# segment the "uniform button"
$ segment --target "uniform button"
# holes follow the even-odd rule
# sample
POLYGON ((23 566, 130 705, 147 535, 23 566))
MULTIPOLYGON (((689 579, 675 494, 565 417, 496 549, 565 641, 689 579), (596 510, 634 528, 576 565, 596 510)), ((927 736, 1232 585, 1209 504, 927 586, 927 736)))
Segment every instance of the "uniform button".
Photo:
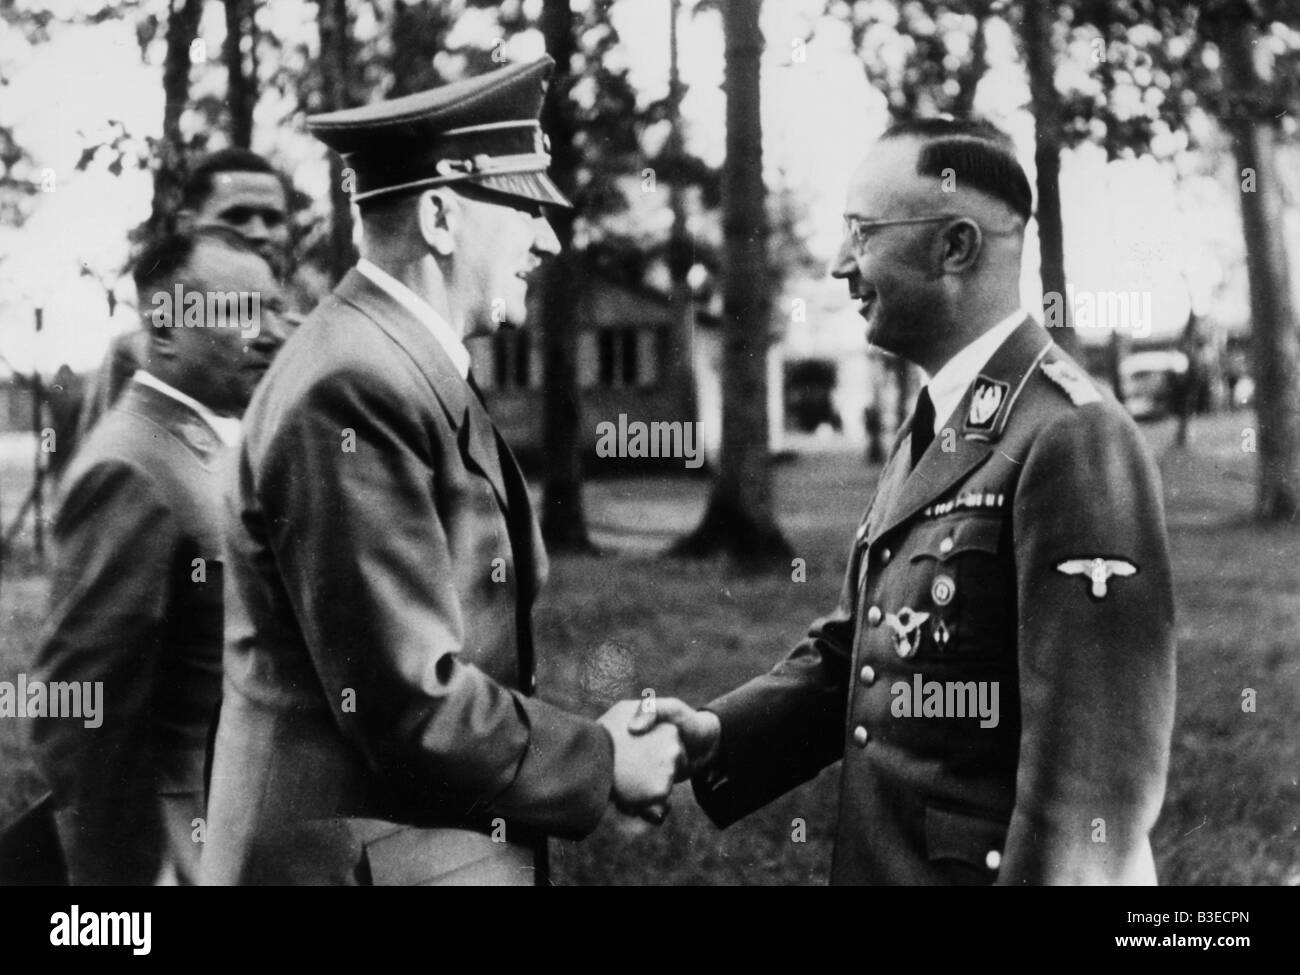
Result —
POLYGON ((876 677, 874 668, 868 665, 861 668, 859 677, 862 683, 867 686, 871 686, 875 681, 876 677))
POLYGON ((888 564, 892 557, 892 553, 890 549, 886 548, 882 550, 881 559, 882 564, 888 564))
POLYGON ((867 729, 863 726, 859 725, 853 730, 853 738, 854 742, 858 747, 862 748, 866 746, 870 737, 867 729))
POLYGON ((883 618, 883 613, 879 607, 874 605, 869 608, 867 615, 867 621, 870 626, 874 627, 879 626, 883 618))
POLYGON ((940 544, 939 548, 940 554, 947 554, 951 552, 954 546, 953 538, 949 537, 943 539, 940 544))
POLYGON ((995 849, 988 852, 985 859, 985 863, 987 868, 995 871, 999 869, 1001 861, 1001 852, 995 849))

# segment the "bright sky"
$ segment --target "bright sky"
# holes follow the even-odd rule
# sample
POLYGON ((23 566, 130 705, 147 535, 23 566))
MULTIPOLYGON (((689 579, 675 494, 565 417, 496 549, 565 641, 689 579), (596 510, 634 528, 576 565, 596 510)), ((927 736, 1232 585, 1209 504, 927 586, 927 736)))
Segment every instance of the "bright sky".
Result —
MULTIPOLYGON (((142 65, 132 22, 108 22, 97 26, 57 28, 55 38, 30 50, 13 36, 0 36, 0 57, 12 67, 9 86, 0 87, 0 116, 12 121, 21 142, 55 177, 55 191, 42 194, 32 217, 22 229, 0 228, 0 352, 16 369, 94 366, 112 333, 134 326, 129 309, 108 322, 103 288, 80 273, 83 265, 106 276, 126 257, 126 232, 147 215, 151 188, 147 174, 132 171, 115 178, 102 171, 74 172, 82 147, 120 121, 136 138, 159 133, 162 112, 161 53, 142 65), (45 333, 32 335, 33 308, 44 306, 45 333)), ((1224 320, 1241 320, 1246 315, 1243 271, 1220 287, 1224 267, 1240 263, 1240 227, 1230 184, 1206 176, 1175 184, 1170 168, 1149 159, 1106 165, 1100 151, 1088 148, 1067 155, 1062 171, 1068 276, 1080 290, 1151 291, 1153 327, 1158 333, 1182 327, 1190 302, 1224 320)), ((886 122, 882 96, 869 87, 843 24, 817 16, 823 0, 787 0, 765 3, 762 23, 767 43, 763 66, 764 160, 769 186, 788 186, 805 208, 800 220, 813 253, 828 263, 839 242, 844 187, 854 166, 886 122), (801 61, 791 56, 811 26, 816 29, 801 61)), ((721 27, 718 13, 693 14, 687 0, 681 23, 681 71, 688 89, 683 108, 690 147, 710 163, 721 163, 724 148, 721 27)), ((668 78, 668 0, 620 0, 613 12, 633 82, 648 100, 663 96, 668 78)), ((988 39, 991 70, 978 92, 977 109, 1011 131, 1032 174, 1032 119, 1023 108, 1028 96, 1006 32, 995 28, 988 39)), ((788 282, 785 306, 796 296, 806 300, 810 325, 804 340, 825 354, 862 345, 861 323, 847 302, 842 284, 822 276, 788 282)), ((282 106, 262 105, 254 148, 285 158, 308 158, 292 174, 301 189, 323 195, 326 170, 321 157, 303 149, 303 137, 270 124, 282 106)), ((276 27, 310 35, 311 7, 300 0, 278 0, 259 9, 276 27)), ((1030 235, 1022 289, 1027 307, 1039 307, 1037 241, 1030 235)), ((210 58, 219 52, 224 25, 211 4, 202 32, 210 58)), ((523 59, 540 52, 540 37, 534 33, 508 45, 506 56, 523 59)), ((468 40, 492 32, 490 21, 467 19, 460 27, 468 40)), ((204 78, 201 88, 219 90, 219 76, 204 78)), ((129 282, 118 293, 131 298, 129 282)))

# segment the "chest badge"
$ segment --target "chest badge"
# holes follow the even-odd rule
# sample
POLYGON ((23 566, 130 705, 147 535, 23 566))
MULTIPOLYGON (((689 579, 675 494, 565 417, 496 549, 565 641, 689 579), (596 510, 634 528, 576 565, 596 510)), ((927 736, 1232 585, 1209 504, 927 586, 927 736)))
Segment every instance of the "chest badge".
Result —
POLYGON ((1113 577, 1128 577, 1137 573, 1138 569, 1134 564, 1122 559, 1110 559, 1096 557, 1065 560, 1056 565, 1057 570, 1066 575, 1083 575, 1089 580, 1089 597, 1096 601, 1103 600, 1108 593, 1108 581, 1113 577))
POLYGON ((950 634, 946 625, 942 619, 936 617, 932 630, 932 636, 936 647, 941 652, 946 650, 950 638, 950 634))
POLYGON ((891 631, 894 647, 899 656, 906 659, 914 656, 919 648, 920 627, 930 618, 930 613, 919 613, 905 606, 897 615, 887 612, 884 618, 891 631))
POLYGON ((977 379, 972 395, 966 423, 967 428, 983 430, 991 429, 1009 390, 1008 384, 991 380, 981 376, 977 379))

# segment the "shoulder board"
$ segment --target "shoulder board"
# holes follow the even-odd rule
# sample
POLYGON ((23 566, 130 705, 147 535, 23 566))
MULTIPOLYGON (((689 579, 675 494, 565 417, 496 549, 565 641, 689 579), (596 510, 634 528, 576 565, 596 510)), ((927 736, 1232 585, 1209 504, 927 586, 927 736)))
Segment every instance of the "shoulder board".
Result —
POLYGON ((1051 361, 1043 361, 1040 366, 1045 375, 1062 390, 1075 406, 1080 406, 1101 401, 1101 396, 1091 380, 1072 364, 1062 358, 1051 361))

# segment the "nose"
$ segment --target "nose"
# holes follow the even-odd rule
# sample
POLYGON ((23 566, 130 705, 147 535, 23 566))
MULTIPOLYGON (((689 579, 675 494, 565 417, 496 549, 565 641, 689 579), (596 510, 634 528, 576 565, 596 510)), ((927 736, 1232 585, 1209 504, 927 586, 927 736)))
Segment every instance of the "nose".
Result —
POLYGON ((249 344, 250 351, 268 359, 273 358, 287 338, 291 330, 291 325, 284 313, 280 312, 269 312, 263 314, 259 333, 249 344))
POLYGON ((560 243, 550 223, 544 215, 540 215, 533 220, 534 232, 534 241, 532 247, 532 252, 544 255, 556 255, 560 253, 560 243))
POLYGON ((857 263, 847 233, 843 239, 832 264, 831 271, 831 277, 838 279, 847 279, 853 276, 857 271, 857 263))

